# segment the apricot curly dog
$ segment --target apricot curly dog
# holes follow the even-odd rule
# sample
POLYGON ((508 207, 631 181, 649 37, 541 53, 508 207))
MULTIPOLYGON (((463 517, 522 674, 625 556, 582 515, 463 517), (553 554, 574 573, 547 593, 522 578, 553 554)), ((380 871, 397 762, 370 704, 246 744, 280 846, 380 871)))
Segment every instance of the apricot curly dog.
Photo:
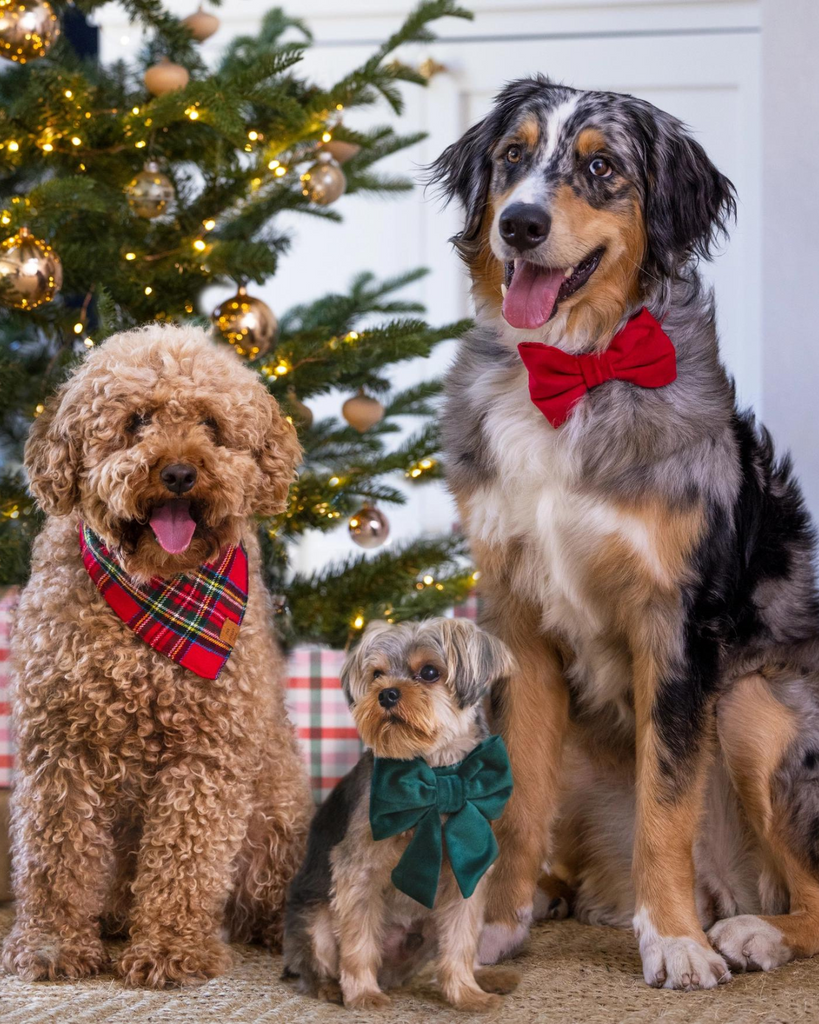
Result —
POLYGON ((17 918, 2 955, 5 966, 27 980, 83 977, 101 971, 108 962, 100 935, 127 934, 128 942, 116 967, 127 984, 160 987, 200 983, 225 971, 231 959, 223 938, 279 944, 285 891, 300 862, 312 803, 280 688, 283 661, 269 630, 270 604, 263 582, 252 515, 281 511, 301 452, 294 433, 254 373, 198 329, 154 325, 114 336, 89 356, 35 421, 25 453, 31 488, 48 517, 34 549, 31 580, 22 594, 13 640, 19 768, 11 811, 17 918), (80 521, 94 534, 133 581, 192 572, 230 546, 243 544, 249 564, 247 610, 230 657, 216 679, 202 678, 148 645, 109 606, 83 564, 79 540, 80 521))

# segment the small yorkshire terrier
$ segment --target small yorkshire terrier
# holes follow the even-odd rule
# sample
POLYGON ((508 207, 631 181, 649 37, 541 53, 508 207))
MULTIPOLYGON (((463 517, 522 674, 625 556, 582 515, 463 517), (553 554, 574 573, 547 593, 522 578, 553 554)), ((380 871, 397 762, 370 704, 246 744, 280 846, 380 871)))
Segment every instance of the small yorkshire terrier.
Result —
POLYGON ((289 890, 284 935, 284 978, 297 978, 300 992, 357 1009, 385 1007, 391 1002, 384 990, 402 985, 433 957, 437 958, 437 977, 444 996, 454 1006, 473 1011, 495 1008, 518 984, 518 974, 508 969, 473 969, 483 920, 485 879, 498 850, 489 821, 498 818, 511 791, 511 773, 501 738, 490 736, 483 704, 492 686, 510 675, 512 658, 504 644, 467 620, 439 618, 413 623, 372 622, 343 666, 341 684, 368 752, 335 788, 313 819, 306 857, 289 890))

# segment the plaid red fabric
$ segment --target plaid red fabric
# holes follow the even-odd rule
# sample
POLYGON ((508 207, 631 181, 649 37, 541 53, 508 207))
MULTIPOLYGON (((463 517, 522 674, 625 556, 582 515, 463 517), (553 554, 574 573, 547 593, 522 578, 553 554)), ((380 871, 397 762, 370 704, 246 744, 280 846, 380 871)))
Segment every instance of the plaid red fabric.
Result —
POLYGON ((204 564, 195 572, 166 579, 154 576, 147 585, 137 582, 124 571, 98 537, 84 524, 80 523, 80 546, 85 567, 103 597, 120 619, 151 647, 201 677, 217 679, 235 644, 246 608, 248 591, 248 564, 244 546, 225 547, 215 560, 204 564))

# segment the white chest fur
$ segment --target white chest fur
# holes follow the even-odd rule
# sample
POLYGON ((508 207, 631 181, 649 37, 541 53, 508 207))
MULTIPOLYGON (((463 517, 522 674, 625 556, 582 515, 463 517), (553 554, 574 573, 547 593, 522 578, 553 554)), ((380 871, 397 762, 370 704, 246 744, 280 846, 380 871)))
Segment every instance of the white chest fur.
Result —
POLYGON ((614 633, 611 608, 592 585, 589 563, 602 546, 614 540, 627 543, 653 573, 663 573, 647 523, 615 504, 585 491, 567 428, 555 431, 529 399, 524 367, 512 378, 490 371, 474 385, 487 412, 484 427, 487 442, 496 463, 497 477, 471 494, 467 502, 470 538, 495 549, 520 548, 520 556, 509 560, 514 572, 510 582, 516 593, 540 608, 544 630, 557 632, 572 648, 576 659, 571 671, 587 700, 596 706, 613 701, 626 711, 625 695, 630 685, 629 660, 621 639, 614 633))

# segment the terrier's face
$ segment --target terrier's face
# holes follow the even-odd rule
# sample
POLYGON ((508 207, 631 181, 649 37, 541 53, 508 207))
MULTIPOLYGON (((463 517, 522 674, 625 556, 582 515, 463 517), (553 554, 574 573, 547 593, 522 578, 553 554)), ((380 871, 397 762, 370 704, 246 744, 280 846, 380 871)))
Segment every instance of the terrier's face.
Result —
POLYGON ((26 450, 26 464, 32 490, 48 513, 62 516, 75 509, 131 574, 140 578, 166 577, 192 569, 217 555, 220 547, 238 542, 248 517, 255 513, 271 515, 283 509, 300 451, 294 431, 256 375, 224 346, 217 346, 199 329, 153 325, 142 330, 116 335, 93 352, 34 423, 26 450))
POLYGON ((342 671, 342 685, 361 737, 376 756, 403 759, 425 757, 461 746, 474 736, 483 698, 495 682, 511 674, 512 659, 505 645, 467 620, 441 618, 392 626, 384 622, 370 623, 358 647, 349 655, 342 671))

